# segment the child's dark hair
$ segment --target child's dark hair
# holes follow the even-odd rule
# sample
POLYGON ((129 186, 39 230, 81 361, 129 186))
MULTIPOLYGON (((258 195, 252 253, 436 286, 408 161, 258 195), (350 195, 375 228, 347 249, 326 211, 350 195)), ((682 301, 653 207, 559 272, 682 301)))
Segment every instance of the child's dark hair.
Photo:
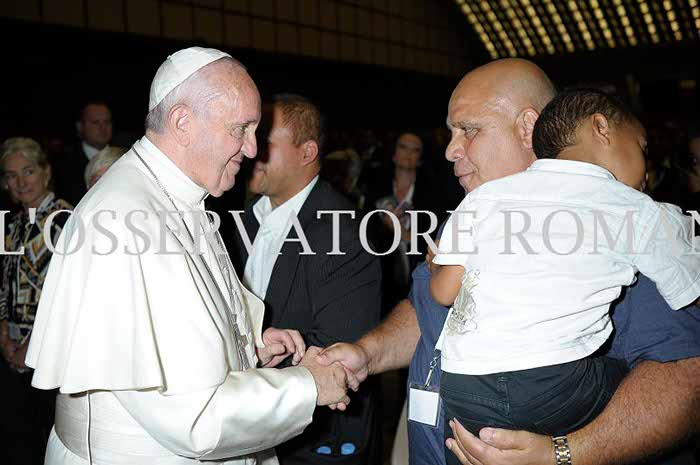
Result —
POLYGON ((636 117, 618 98, 596 89, 579 89, 562 90, 546 105, 535 124, 532 138, 533 150, 538 158, 556 158, 564 149, 577 143, 577 131, 581 122, 597 113, 601 114, 606 117, 611 124, 617 125, 626 121, 634 121, 636 117))

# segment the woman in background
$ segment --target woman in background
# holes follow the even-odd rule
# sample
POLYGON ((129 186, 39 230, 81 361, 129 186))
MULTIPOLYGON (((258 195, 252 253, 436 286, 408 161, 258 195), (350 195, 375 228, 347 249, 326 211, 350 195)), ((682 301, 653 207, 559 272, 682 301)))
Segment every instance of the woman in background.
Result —
MULTIPOLYGON (((43 232, 47 217, 52 213, 61 210, 72 210, 72 206, 63 200, 57 199, 51 189, 51 170, 47 157, 37 142, 31 139, 18 137, 5 140, 0 155, 1 186, 23 207, 9 222, 5 241, 5 253, 1 256, 2 282, 0 289, 0 349, 3 355, 0 363, 4 392, 1 420, 5 433, 6 445, 3 449, 8 458, 1 463, 42 464, 46 443, 53 421, 55 391, 41 391, 31 387, 32 370, 25 366, 26 351, 32 331, 37 308, 51 256, 43 232)), ((55 244, 68 215, 62 214, 55 217, 50 228, 51 242, 55 244)))
POLYGON ((126 151, 126 150, 120 147, 107 146, 98 152, 88 163, 85 170, 85 181, 88 191, 104 174, 126 151))

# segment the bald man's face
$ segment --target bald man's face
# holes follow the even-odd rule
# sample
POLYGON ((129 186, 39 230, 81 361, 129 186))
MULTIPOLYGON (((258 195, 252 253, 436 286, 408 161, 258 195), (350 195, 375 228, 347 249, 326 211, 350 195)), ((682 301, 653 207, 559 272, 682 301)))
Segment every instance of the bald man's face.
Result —
POLYGON ((213 196, 218 197, 233 186, 244 157, 252 158, 256 156, 257 148, 255 133, 260 117, 260 97, 254 82, 241 67, 223 71, 217 78, 220 82, 221 95, 208 104, 207 109, 199 112, 195 115, 197 127, 197 136, 191 148, 192 156, 196 158, 196 182, 213 196))
POLYGON ((451 139, 446 152, 446 158, 454 164, 454 172, 465 191, 472 191, 486 182, 523 171, 534 161, 534 154, 523 145, 517 131, 516 122, 519 111, 508 100, 496 95, 493 89, 482 79, 470 79, 468 75, 456 88, 449 102, 447 126, 451 133, 451 139))

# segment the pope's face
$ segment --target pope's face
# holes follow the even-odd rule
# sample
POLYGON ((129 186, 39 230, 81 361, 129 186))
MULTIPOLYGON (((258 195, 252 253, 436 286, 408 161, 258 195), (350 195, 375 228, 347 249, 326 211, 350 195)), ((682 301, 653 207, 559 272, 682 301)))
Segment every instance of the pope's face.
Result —
POLYGON ((197 159, 196 174, 196 182, 213 196, 218 197, 233 186, 244 157, 255 158, 257 151, 255 133, 260 117, 260 97, 257 89, 251 78, 239 67, 221 78, 230 81, 222 86, 227 92, 209 103, 206 109, 199 111, 196 117, 198 130, 193 141, 192 149, 197 159))

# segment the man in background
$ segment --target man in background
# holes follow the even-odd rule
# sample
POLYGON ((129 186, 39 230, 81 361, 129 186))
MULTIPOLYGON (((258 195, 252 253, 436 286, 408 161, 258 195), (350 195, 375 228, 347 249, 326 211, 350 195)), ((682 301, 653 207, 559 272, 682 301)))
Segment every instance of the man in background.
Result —
POLYGON ((112 140, 112 117, 111 112, 107 104, 101 101, 88 101, 80 109, 76 123, 76 127, 79 141, 72 150, 53 160, 54 177, 56 185, 56 192, 59 197, 63 198, 73 205, 77 205, 86 191, 84 179, 85 169, 89 161, 101 150, 108 146, 112 140))

